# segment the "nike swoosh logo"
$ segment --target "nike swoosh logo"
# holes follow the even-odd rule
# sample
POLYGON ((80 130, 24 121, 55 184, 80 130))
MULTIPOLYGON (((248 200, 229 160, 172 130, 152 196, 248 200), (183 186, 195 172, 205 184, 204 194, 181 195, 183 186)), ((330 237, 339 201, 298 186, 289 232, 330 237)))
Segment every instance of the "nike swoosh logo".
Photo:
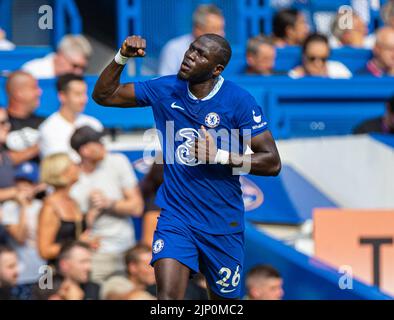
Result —
POLYGON ((184 110, 185 109, 181 107, 177 105, 176 106, 176 102, 174 102, 171 104, 171 108, 176 109, 184 110))
POLYGON ((227 290, 223 288, 220 290, 222 293, 230 293, 236 290, 237 289, 227 290))

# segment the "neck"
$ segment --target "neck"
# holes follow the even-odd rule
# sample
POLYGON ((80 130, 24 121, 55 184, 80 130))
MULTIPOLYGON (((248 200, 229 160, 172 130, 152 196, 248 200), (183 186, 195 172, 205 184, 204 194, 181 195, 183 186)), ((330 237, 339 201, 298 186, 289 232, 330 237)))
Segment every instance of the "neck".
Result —
POLYGON ((29 116, 30 114, 30 112, 28 112, 24 105, 14 100, 10 99, 7 109, 9 115, 15 118, 25 118, 29 116))
POLYGON ((82 171, 86 173, 90 173, 94 171, 96 168, 98 164, 98 162, 86 160, 87 159, 82 159, 81 163, 81 167, 82 171))
POLYGON ((204 82, 196 83, 189 82, 189 89, 190 91, 196 98, 201 99, 209 95, 209 94, 212 90, 216 84, 218 80, 218 77, 214 78, 212 78, 205 81, 204 82))
POLYGON ((59 196, 65 197, 69 197, 69 193, 70 193, 71 186, 67 186, 65 187, 58 188, 54 191, 54 195, 55 194, 59 196))
POLYGON ((78 115, 79 114, 72 111, 68 108, 63 105, 63 106, 60 107, 60 111, 59 112, 63 118, 64 118, 69 122, 74 123, 78 115))
POLYGON ((135 285, 135 289, 138 290, 144 290, 146 289, 146 285, 142 283, 135 277, 131 275, 129 275, 128 279, 135 285))

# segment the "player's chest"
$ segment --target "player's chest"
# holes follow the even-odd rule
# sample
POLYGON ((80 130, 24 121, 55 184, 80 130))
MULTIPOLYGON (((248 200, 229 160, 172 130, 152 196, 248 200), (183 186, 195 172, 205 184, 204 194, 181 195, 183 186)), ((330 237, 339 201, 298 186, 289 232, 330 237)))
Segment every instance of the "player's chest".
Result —
POLYGON ((184 128, 193 128, 198 130, 203 126, 208 129, 215 129, 215 131, 222 129, 231 130, 233 127, 233 111, 229 105, 218 100, 212 101, 203 101, 199 100, 195 101, 186 98, 182 98, 174 96, 170 98, 160 101, 160 113, 159 117, 162 122, 171 122, 175 130, 180 130, 184 128))

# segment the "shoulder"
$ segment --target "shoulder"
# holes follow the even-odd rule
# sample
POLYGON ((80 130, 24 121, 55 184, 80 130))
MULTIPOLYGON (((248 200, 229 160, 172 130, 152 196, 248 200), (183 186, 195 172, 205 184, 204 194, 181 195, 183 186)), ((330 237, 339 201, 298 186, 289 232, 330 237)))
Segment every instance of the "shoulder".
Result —
POLYGON ((329 60, 327 63, 328 72, 331 73, 332 76, 341 77, 345 77, 343 78, 350 77, 352 75, 349 69, 341 62, 337 61, 333 61, 329 60))
POLYGON ((39 78, 47 78, 54 77, 53 70, 53 65, 54 53, 50 53, 44 57, 31 60, 24 64, 22 67, 23 70, 33 74, 34 75, 39 78))
POLYGON ((103 126, 101 122, 97 119, 91 116, 84 114, 80 114, 77 119, 76 124, 78 126, 82 126, 86 125, 91 126, 96 130, 100 131, 103 130, 103 126))
POLYGON ((146 81, 140 82, 138 83, 140 84, 144 84, 149 87, 159 91, 160 92, 165 92, 172 91, 175 89, 185 81, 180 80, 176 75, 167 75, 169 76, 165 76, 154 78, 146 81))
POLYGON ((129 165, 130 164, 129 160, 124 154, 120 153, 109 153, 106 155, 106 159, 107 163, 115 164, 113 163, 121 164, 125 164, 129 165))
POLYGON ((164 50, 173 49, 175 48, 189 46, 190 44, 193 40, 193 36, 190 34, 186 34, 172 39, 168 41, 164 47, 164 50))
POLYGON ((254 100, 253 96, 245 89, 233 82, 228 80, 225 80, 223 87, 225 91, 225 99, 231 101, 235 104, 245 104, 241 102, 244 102, 246 103, 254 100))
POLYGON ((58 112, 55 112, 42 122, 39 128, 40 131, 44 131, 51 127, 56 126, 61 122, 58 112))

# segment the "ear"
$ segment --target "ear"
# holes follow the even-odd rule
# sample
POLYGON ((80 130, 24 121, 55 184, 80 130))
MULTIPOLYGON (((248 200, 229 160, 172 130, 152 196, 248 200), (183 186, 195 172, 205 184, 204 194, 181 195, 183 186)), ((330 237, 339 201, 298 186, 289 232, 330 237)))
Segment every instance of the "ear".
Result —
POLYGON ((288 38, 293 38, 295 32, 293 27, 291 26, 287 26, 285 30, 285 37, 288 38))
POLYGON ((65 93, 63 91, 59 91, 61 92, 58 92, 58 98, 62 105, 63 103, 64 105, 65 99, 65 93))
POLYGON ((214 72, 213 73, 214 76, 216 77, 220 75, 223 71, 224 70, 224 66, 220 64, 218 64, 215 68, 214 72))
POLYGON ((250 54, 247 54, 246 57, 246 61, 248 66, 253 66, 254 64, 254 56, 250 54))

